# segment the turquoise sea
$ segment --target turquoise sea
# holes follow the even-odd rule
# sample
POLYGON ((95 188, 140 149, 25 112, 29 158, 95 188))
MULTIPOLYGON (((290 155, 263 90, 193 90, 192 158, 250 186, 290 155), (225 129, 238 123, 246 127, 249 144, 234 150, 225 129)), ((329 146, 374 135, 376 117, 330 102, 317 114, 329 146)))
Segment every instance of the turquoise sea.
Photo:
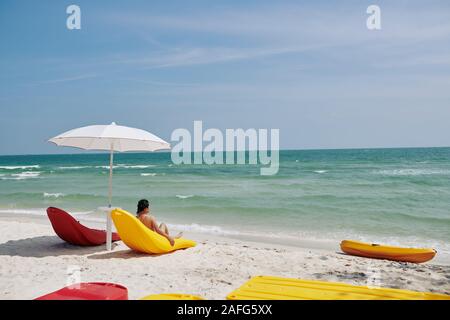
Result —
MULTIPOLYGON (((173 165, 169 153, 127 153, 115 155, 113 205, 135 212, 136 201, 144 197, 151 201, 151 209, 156 217, 182 230, 232 236, 264 237, 270 240, 283 239, 294 243, 301 240, 338 240, 348 238, 410 246, 432 246, 445 253, 450 253, 450 148, 404 148, 400 149, 372 149, 281 151, 279 173, 274 176, 261 176, 258 165, 173 165)), ((109 154, 85 154, 0 156, 0 214, 27 214, 44 215, 48 206, 60 207, 85 220, 104 220, 104 215, 99 208, 107 205, 107 197, 109 154)))

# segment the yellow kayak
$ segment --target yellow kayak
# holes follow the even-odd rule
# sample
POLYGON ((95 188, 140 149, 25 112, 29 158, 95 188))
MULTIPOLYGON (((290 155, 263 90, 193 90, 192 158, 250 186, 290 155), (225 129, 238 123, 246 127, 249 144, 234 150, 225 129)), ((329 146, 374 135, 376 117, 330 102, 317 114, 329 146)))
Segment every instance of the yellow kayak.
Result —
POLYGON ((268 276, 258 276, 252 278, 239 288, 231 293, 227 297, 228 300, 450 300, 450 295, 419 292, 397 289, 368 287, 351 285, 342 283, 284 278, 268 276))
POLYGON ((396 261, 420 263, 433 259, 436 254, 436 250, 429 248, 410 248, 391 246, 367 243, 349 240, 343 240, 340 245, 342 251, 348 254, 353 255, 371 258, 392 260, 396 261))
POLYGON ((140 299, 141 300, 204 300, 203 298, 198 296, 185 294, 169 293, 167 294, 154 294, 146 296, 140 299))
POLYGON ((175 239, 173 247, 165 237, 149 229, 134 216, 122 209, 116 208, 111 213, 112 219, 114 223, 122 241, 130 248, 136 251, 152 254, 159 254, 166 253, 195 246, 196 244, 194 241, 182 238, 175 239))

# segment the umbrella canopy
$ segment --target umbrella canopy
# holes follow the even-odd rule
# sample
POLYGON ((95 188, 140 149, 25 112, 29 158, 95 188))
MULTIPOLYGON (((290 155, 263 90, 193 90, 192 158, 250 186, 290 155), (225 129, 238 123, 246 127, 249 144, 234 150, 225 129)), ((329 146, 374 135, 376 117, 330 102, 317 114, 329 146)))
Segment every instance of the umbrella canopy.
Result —
POLYGON ((49 140, 59 146, 66 146, 80 148, 86 150, 111 150, 120 152, 131 151, 154 151, 164 149, 170 149, 170 144, 158 137, 144 130, 123 126, 117 125, 113 122, 111 125, 95 125, 83 127, 71 130, 61 134, 49 140))
MULTIPOLYGON (((158 137, 144 130, 123 126, 116 125, 114 122, 109 125, 95 125, 83 127, 71 130, 61 134, 49 140, 59 146, 64 146, 80 148, 86 150, 105 150, 110 151, 110 164, 109 187, 109 207, 111 207, 112 195, 113 151, 123 152, 128 151, 153 151, 166 149, 170 149, 170 144, 158 137)), ((111 251, 112 226, 110 214, 108 210, 107 217, 107 249, 111 251)))

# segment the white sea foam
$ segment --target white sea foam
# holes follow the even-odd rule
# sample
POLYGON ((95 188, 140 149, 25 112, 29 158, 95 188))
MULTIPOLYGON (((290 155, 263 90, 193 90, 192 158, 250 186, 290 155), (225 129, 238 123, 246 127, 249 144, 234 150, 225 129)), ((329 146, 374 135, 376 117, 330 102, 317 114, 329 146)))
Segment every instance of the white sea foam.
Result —
MULTIPOLYGON (((144 169, 148 168, 155 167, 155 165, 133 165, 121 164, 117 164, 113 166, 113 169, 119 169, 117 168, 126 169, 144 169)), ((95 166, 95 168, 105 169, 109 169, 111 167, 107 166, 95 166)))
POLYGON ((144 176, 155 176, 158 174, 154 173, 142 173, 139 175, 144 176))
POLYGON ((176 195, 177 198, 182 199, 186 199, 194 197, 194 195, 176 195))
POLYGON ((19 178, 17 179, 22 179, 35 178, 39 176, 41 172, 27 171, 28 172, 24 172, 16 174, 15 174, 10 175, 19 178))
POLYGON ((322 174, 328 172, 327 170, 316 170, 313 172, 320 174, 322 174))
POLYGON ((410 176, 431 175, 450 175, 450 170, 428 169, 394 169, 390 170, 384 170, 376 171, 373 173, 382 175, 399 176, 410 176))
POLYGON ((190 224, 167 224, 169 228, 172 228, 178 231, 188 232, 201 233, 211 234, 225 236, 238 236, 260 238, 272 238, 287 239, 291 240, 294 239, 298 239, 298 236, 292 236, 288 235, 284 232, 280 233, 267 232, 263 231, 259 232, 253 231, 232 230, 224 228, 220 226, 212 225, 203 225, 195 223, 190 224))
POLYGON ((46 198, 56 198, 63 197, 66 195, 62 193, 50 193, 44 192, 43 196, 46 198))
POLYGON ((105 222, 105 218, 96 217, 92 216, 84 216, 81 218, 79 218, 83 221, 90 221, 100 223, 104 224, 103 223, 105 222))
POLYGON ((88 215, 92 213, 92 211, 73 211, 75 212, 71 212, 69 213, 75 216, 86 215, 88 215))
POLYGON ((21 214, 34 215, 38 215, 43 216, 41 215, 46 215, 46 210, 45 208, 29 209, 16 209, 10 208, 12 209, 0 209, 0 213, 11 214, 21 214))
POLYGON ((118 164, 117 166, 118 168, 135 169, 143 169, 148 168, 155 167, 155 165, 132 165, 122 164, 118 164))
POLYGON ((219 226, 203 225, 201 225, 194 223, 189 225, 179 224, 168 224, 168 227, 179 231, 188 232, 192 232, 203 233, 221 235, 237 235, 241 234, 237 231, 228 230, 224 229, 219 226))
MULTIPOLYGON (((373 242, 393 245, 404 246, 406 245, 414 247, 426 247, 437 248, 442 253, 450 256, 450 246, 446 242, 421 238, 409 237, 393 237, 379 236, 361 237, 361 234, 356 235, 351 232, 335 232, 325 235, 321 232, 306 231, 300 232, 269 232, 262 230, 258 231, 254 230, 250 231, 232 230, 219 226, 211 225, 202 225, 194 223, 192 224, 168 224, 169 229, 173 229, 178 231, 209 234, 221 236, 231 236, 236 237, 260 239, 261 240, 266 239, 270 243, 284 243, 289 244, 313 242, 320 246, 328 246, 333 247, 343 239, 359 239, 360 241, 373 242)), ((233 228, 231 225, 227 228, 233 228)))
POLYGON ((35 178, 39 177, 39 176, 41 172, 25 171, 27 172, 24 172, 16 174, 12 174, 9 176, 4 176, 0 178, 3 180, 22 180, 35 178))
POLYGON ((40 166, 38 165, 26 165, 24 166, 0 166, 0 169, 11 170, 23 169, 24 170, 29 169, 33 169, 40 168, 40 166))
MULTIPOLYGON (((92 168, 109 170, 111 168, 107 165, 100 165, 96 166, 64 166, 58 167, 58 169, 63 170, 75 170, 92 168)), ((113 169, 119 169, 117 168, 124 169, 144 169, 156 166, 154 165, 135 165, 119 164, 115 164, 117 165, 113 165, 113 169)))
MULTIPOLYGON (((10 208, 12 209, 6 208, 2 208, 4 209, 0 209, 0 214, 8 214, 29 215, 47 216, 46 210, 48 209, 44 208, 32 208, 28 209, 18 208, 10 208)), ((87 215, 93 212, 89 211, 68 211, 70 214, 75 216, 82 215, 87 215)))

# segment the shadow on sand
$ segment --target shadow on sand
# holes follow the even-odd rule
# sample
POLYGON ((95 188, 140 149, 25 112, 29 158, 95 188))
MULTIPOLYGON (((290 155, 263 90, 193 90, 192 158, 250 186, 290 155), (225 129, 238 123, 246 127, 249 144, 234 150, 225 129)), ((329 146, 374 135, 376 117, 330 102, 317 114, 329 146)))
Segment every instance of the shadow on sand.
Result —
POLYGON ((97 254, 94 254, 87 257, 89 259, 101 260, 106 259, 116 258, 121 259, 125 259, 151 257, 157 257, 161 256, 166 255, 165 253, 161 254, 154 254, 142 253, 131 250, 123 250, 119 251, 116 251, 97 254))
MULTIPOLYGON (((73 255, 78 255, 80 256, 100 252, 105 250, 105 246, 103 245, 91 247, 76 246, 63 242, 58 236, 40 236, 38 237, 16 240, 11 240, 5 243, 0 244, 0 256, 5 256, 38 257, 73 255)), ((113 247, 117 245, 113 243, 113 247)))

